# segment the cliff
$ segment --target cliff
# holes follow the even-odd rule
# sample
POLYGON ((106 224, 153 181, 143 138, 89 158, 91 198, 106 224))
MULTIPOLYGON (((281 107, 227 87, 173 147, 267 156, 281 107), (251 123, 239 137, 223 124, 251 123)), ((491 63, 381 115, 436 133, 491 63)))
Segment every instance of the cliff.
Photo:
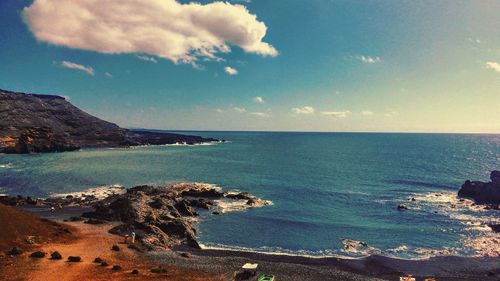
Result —
POLYGON ((113 123, 102 120, 83 111, 69 103, 65 98, 58 96, 17 93, 0 89, 0 153, 20 153, 43 152, 70 151, 85 147, 117 147, 152 144, 157 145, 184 142, 190 144, 209 141, 217 141, 214 139, 207 139, 200 137, 177 134, 127 130, 113 123))

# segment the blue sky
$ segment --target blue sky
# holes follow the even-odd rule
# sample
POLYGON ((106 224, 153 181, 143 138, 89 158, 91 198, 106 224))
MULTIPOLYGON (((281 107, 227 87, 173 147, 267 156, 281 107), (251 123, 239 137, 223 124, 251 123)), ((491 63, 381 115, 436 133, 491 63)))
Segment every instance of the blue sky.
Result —
POLYGON ((348 131, 445 132, 500 132, 500 1, 389 1, 265 0, 237 1, 214 5, 214 1, 201 1, 195 6, 189 1, 160 0, 144 1, 118 1, 104 0, 95 10, 90 0, 74 1, 48 0, 40 1, 2 0, 0 6, 0 88, 18 91, 67 96, 73 104, 92 114, 126 127, 198 130, 348 131), (77 20, 71 17, 72 13, 96 19, 80 31, 68 33, 68 26, 80 26, 86 17, 77 20), (114 30, 104 33, 105 28, 126 25, 129 30, 117 36, 114 30), (56 5, 64 13, 45 9, 50 4, 56 5), (169 35, 171 30, 179 32, 171 36, 181 41, 171 41, 169 35), (106 7, 123 14, 106 13, 106 7))

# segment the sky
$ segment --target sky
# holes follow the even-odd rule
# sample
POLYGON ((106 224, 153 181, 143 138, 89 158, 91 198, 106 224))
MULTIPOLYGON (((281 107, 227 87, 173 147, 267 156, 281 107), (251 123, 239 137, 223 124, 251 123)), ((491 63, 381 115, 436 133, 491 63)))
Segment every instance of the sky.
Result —
POLYGON ((69 101, 87 112, 124 127, 181 130, 310 131, 344 132, 449 132, 500 133, 500 1, 404 1, 380 0, 376 1, 280 0, 199 1, 159 0, 78 0, 0 0, 0 88, 14 91, 65 96, 69 101))

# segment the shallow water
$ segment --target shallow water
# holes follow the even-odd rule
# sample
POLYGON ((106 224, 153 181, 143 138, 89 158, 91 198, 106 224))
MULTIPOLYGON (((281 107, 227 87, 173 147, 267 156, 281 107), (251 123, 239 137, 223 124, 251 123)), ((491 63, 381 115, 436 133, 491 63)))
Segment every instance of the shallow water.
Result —
POLYGON ((88 149, 77 152, 30 155, 0 155, 0 193, 45 196, 55 193, 75 192, 98 186, 121 185, 128 187, 139 184, 159 184, 178 181, 195 181, 215 184, 225 189, 243 190, 274 202, 272 206, 208 217, 199 224, 200 239, 204 245, 320 255, 359 255, 374 253, 404 257, 418 257, 441 254, 480 255, 492 254, 491 249, 498 251, 498 234, 493 234, 485 224, 499 221, 498 212, 481 210, 466 201, 461 202, 454 196, 465 179, 487 180, 491 170, 500 168, 500 135, 395 134, 331 133, 293 133, 195 132, 195 134, 226 139, 229 143, 200 146, 160 146, 125 149, 88 149), (365 241, 369 246, 344 251, 342 239, 365 241), (395 206, 403 202, 411 209, 399 212, 395 206), (406 200, 412 197, 416 198, 415 202, 406 200))

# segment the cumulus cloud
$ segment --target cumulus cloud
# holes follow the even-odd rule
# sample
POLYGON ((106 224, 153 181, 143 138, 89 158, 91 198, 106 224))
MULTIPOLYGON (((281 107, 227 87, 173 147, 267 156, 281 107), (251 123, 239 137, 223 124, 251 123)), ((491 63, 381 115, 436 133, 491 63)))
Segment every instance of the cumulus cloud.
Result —
POLYGON ((154 57, 151 57, 143 55, 137 55, 136 57, 141 60, 154 63, 155 63, 156 65, 157 61, 154 57))
POLYGON ((368 64, 372 64, 381 62, 383 60, 379 57, 373 57, 369 56, 359 55, 360 56, 356 56, 356 60, 357 59, 364 63, 368 64))
POLYGON ((62 67, 72 69, 78 70, 86 73, 93 76, 95 75, 95 72, 93 68, 88 66, 86 66, 71 62, 67 61, 62 61, 61 64, 62 67))
POLYGON ((232 108, 232 109, 237 112, 242 113, 244 113, 248 111, 244 108, 239 107, 235 106, 232 108))
POLYGON ((257 95, 254 99, 254 102, 259 103, 265 103, 264 99, 262 97, 258 96, 257 95))
POLYGON ((315 110, 313 107, 309 106, 305 106, 303 107, 299 107, 301 108, 296 107, 291 109, 295 114, 312 114, 316 111, 315 110))
POLYGON ((360 113, 365 116, 370 116, 374 114, 374 112, 367 110, 365 110, 360 113))
POLYGON ((497 72, 500 72, 500 64, 496 62, 486 62, 486 67, 489 69, 491 69, 497 72))
POLYGON ((335 117, 339 118, 343 118, 348 117, 346 116, 352 112, 349 111, 324 111, 326 112, 321 112, 322 115, 335 117))
POLYGON ((227 66, 225 68, 224 66, 224 71, 228 74, 232 76, 235 75, 239 74, 238 73, 238 71, 234 68, 227 66))
POLYGON ((244 6, 227 2, 215 2, 207 4, 193 3, 181 3, 174 0, 151 0, 147 1, 135 0, 81 0, 77 1, 59 0, 35 0, 32 5, 23 10, 24 19, 37 39, 51 44, 109 54, 128 53, 136 53, 147 54, 171 60, 175 63, 188 63, 195 64, 198 59, 218 60, 218 53, 227 53, 231 51, 231 46, 238 46, 247 52, 265 56, 275 56, 279 53, 273 46, 263 40, 268 27, 244 6))

